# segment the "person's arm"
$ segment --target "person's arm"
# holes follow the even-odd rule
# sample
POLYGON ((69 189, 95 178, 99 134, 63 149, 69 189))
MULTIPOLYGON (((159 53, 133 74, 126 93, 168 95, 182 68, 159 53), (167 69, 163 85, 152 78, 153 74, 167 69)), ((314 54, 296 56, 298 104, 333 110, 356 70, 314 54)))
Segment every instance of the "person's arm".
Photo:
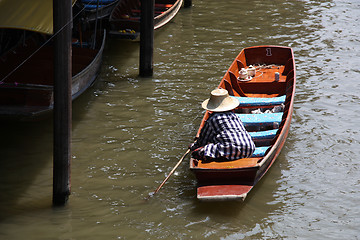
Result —
POLYGON ((209 124, 210 117, 205 123, 203 127, 200 132, 199 138, 189 147, 191 151, 192 151, 198 148, 206 145, 209 141, 211 131, 210 122, 209 124))

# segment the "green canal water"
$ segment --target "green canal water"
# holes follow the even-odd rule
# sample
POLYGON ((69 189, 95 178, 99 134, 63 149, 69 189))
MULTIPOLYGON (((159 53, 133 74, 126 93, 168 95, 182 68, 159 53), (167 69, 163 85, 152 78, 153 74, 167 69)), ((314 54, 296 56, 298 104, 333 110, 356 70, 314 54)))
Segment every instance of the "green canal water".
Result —
POLYGON ((252 1, 236 0, 217 1, 193 0, 192 8, 182 9, 173 21, 155 33, 154 46, 154 75, 149 78, 139 78, 139 43, 108 39, 105 51, 101 73, 94 86, 73 103, 71 193, 67 206, 58 208, 52 208, 52 119, 34 123, 2 123, 0 146, 0 240, 30 239, 45 240, 85 239, 89 240, 108 239, 353 239, 360 239, 360 210, 358 206, 360 195, 360 107, 360 69, 360 45, 359 34, 360 2, 355 0, 294 0, 284 1, 256 0, 252 1), (287 141, 279 157, 268 173, 243 202, 202 203, 196 199, 196 180, 189 170, 187 157, 157 195, 145 202, 146 197, 157 188, 186 150, 196 133, 203 114, 200 104, 218 84, 227 69, 242 48, 265 44, 288 46, 293 48, 297 67, 297 87, 292 125, 287 141))

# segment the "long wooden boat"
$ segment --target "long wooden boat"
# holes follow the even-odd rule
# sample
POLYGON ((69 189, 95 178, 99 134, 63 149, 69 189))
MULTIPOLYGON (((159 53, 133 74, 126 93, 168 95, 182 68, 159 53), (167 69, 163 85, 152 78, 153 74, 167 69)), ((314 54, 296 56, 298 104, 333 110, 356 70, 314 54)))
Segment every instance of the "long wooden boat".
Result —
POLYGON ((119 1, 120 0, 80 0, 75 3, 80 10, 84 9, 85 21, 89 22, 93 22, 97 19, 107 19, 116 5, 119 1))
MULTIPOLYGON (((239 116, 255 143, 256 149, 251 157, 226 162, 214 161, 206 163, 190 157, 190 170, 194 173, 198 183, 197 192, 197 199, 207 201, 236 200, 244 200, 249 192, 270 168, 280 153, 289 131, 293 108, 296 80, 294 56, 291 47, 270 46, 258 46, 246 48, 241 51, 225 74, 218 87, 227 89, 230 95, 239 99, 240 104, 234 111, 239 116), (255 67, 255 75, 251 77, 245 73, 254 74, 255 67)), ((210 113, 206 111, 197 134, 198 138, 202 128, 210 113)))
MULTIPOLYGON (((120 0, 116 7, 113 10, 109 18, 109 23, 110 27, 109 34, 114 37, 126 39, 135 39, 139 36, 140 30, 140 23, 141 11, 140 0, 120 0)), ((183 3, 183 0, 155 0, 154 25, 154 29, 158 29, 166 24, 174 18, 180 9, 183 3)))
MULTIPOLYGON (((51 42, 38 50, 44 40, 42 35, 37 33, 27 32, 29 36, 25 42, 20 41, 17 45, 0 56, 0 119, 26 121, 31 120, 35 120, 52 111, 53 107, 53 90, 54 86, 53 71, 53 47, 51 42), (27 58, 28 60, 23 63, 27 58)), ((99 34, 94 47, 93 36, 92 32, 87 36, 85 32, 81 33, 81 38, 74 39, 72 47, 72 98, 75 99, 89 87, 94 81, 98 74, 100 69, 105 41, 106 32, 98 31, 99 34)))

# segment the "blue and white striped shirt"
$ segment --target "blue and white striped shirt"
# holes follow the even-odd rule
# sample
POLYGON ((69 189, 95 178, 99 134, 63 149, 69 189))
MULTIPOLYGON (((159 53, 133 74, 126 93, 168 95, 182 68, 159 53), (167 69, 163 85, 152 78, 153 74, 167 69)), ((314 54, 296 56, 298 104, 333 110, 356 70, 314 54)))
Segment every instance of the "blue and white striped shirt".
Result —
POLYGON ((217 158, 225 158, 228 160, 233 160, 237 159, 250 157, 255 150, 255 145, 250 136, 246 130, 240 119, 233 112, 230 111, 226 112, 216 112, 211 115, 206 122, 200 133, 199 138, 193 147, 204 147, 204 154, 206 157, 217 158))

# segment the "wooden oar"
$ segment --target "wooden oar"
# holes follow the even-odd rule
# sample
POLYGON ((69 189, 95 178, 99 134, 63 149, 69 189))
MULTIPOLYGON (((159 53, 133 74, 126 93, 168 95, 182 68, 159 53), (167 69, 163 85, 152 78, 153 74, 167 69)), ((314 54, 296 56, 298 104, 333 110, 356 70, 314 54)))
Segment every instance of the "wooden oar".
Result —
POLYGON ((161 188, 174 172, 176 169, 181 163, 186 156, 190 151, 190 149, 188 149, 184 154, 179 161, 171 171, 169 174, 160 185, 154 192, 152 195, 152 196, 156 194, 161 188))

